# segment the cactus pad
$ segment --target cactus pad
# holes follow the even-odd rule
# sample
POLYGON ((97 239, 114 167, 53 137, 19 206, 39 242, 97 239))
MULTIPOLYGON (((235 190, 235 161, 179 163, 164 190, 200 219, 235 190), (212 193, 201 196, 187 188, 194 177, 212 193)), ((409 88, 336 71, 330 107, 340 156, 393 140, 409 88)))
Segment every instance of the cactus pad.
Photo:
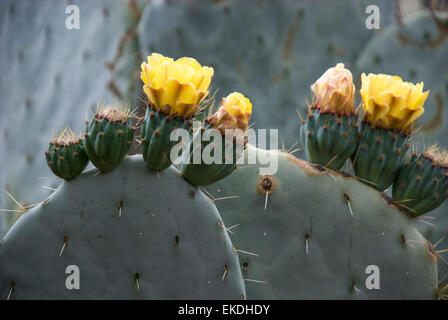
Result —
POLYGON ((73 135, 73 133, 66 128, 56 139, 50 142, 49 150, 46 153, 47 164, 55 175, 66 180, 72 179, 78 176, 86 167, 89 161, 84 145, 83 140, 73 135))
POLYGON ((393 130, 373 127, 367 122, 363 122, 359 128, 359 134, 358 147, 352 158, 355 175, 379 191, 383 191, 390 186, 393 182, 405 160, 406 154, 410 146, 408 142, 408 136, 402 133, 393 130))
MULTIPOLYGON (((238 169, 230 176, 206 188, 213 196, 220 197, 240 196, 215 202, 227 226, 236 226, 231 230, 236 234, 232 238, 235 247, 251 253, 239 253, 246 285, 248 299, 433 299, 437 288, 437 272, 436 255, 428 241, 416 230, 407 215, 396 208, 389 199, 370 187, 347 175, 329 171, 318 165, 313 165, 282 152, 255 149, 259 157, 278 156, 278 172, 270 176, 259 176, 259 169, 264 166, 259 164, 238 169), (369 265, 375 265, 379 268, 380 289, 368 289, 366 285, 369 265)), ((246 155, 254 150, 253 146, 248 146, 246 155)))
POLYGON ((419 155, 414 154, 408 159, 400 170, 397 178, 394 183, 392 193, 392 198, 395 202, 400 203, 405 210, 412 216, 416 216, 424 214, 440 206, 446 199, 448 195, 448 170, 446 162, 440 163, 435 159, 431 157, 431 151, 426 151, 419 155))
POLYGON ((322 165, 334 170, 340 169, 348 158, 353 154, 356 149, 357 127, 357 118, 353 114, 340 116, 336 114, 328 113, 322 113, 317 109, 311 109, 307 118, 302 124, 300 128, 300 139, 304 147, 307 158, 310 162, 322 165))
POLYGON ((123 111, 112 107, 107 107, 98 112, 92 121, 86 121, 85 145, 88 156, 91 162, 100 170, 104 172, 110 171, 117 167, 123 160, 130 148, 133 141, 135 128, 131 125, 127 111, 123 111))
POLYGON ((171 148, 179 142, 177 141, 171 141, 170 137, 174 129, 181 129, 190 130, 189 120, 183 119, 177 116, 169 116, 159 110, 156 110, 150 107, 147 107, 145 117, 142 122, 141 137, 141 141, 143 157, 149 168, 153 170, 163 170, 167 168, 172 164, 171 153, 171 148))
POLYGON ((246 295, 237 256, 214 205, 201 191, 187 183, 176 169, 172 167, 158 174, 148 170, 140 155, 128 158, 114 171, 97 175, 95 169, 86 172, 74 180, 63 183, 47 201, 23 215, 0 243, 0 297, 14 299, 238 299, 246 295), (80 290, 66 288, 67 266, 78 266, 80 290))

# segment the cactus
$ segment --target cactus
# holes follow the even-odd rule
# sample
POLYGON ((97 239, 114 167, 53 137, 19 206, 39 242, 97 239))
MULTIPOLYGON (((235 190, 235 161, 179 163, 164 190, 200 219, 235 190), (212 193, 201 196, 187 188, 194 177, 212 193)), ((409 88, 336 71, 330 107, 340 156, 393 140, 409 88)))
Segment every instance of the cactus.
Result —
POLYGON ((176 116, 172 117, 168 116, 159 110, 149 107, 147 107, 146 113, 142 123, 141 140, 143 156, 145 161, 152 170, 163 170, 169 167, 172 163, 170 156, 171 152, 171 148, 179 142, 169 139, 174 129, 184 129, 190 131, 189 121, 180 118, 176 116))
POLYGON ((85 144, 87 154, 90 160, 97 168, 103 172, 111 171, 121 163, 129 150, 133 141, 135 128, 131 124, 131 119, 132 115, 129 106, 100 106, 92 121, 86 121, 85 144))
POLYGON ((125 159, 121 166, 110 172, 98 174, 96 169, 89 170, 73 180, 63 183, 47 200, 23 215, 3 239, 0 246, 0 297, 14 299, 239 299, 245 296, 245 290, 237 255, 231 243, 216 207, 201 191, 187 183, 176 169, 172 167, 159 173, 148 171, 141 156, 137 155, 125 159), (80 290, 70 290, 66 289, 66 268, 70 265, 78 266, 80 274, 80 290))
MULTIPOLYGON (((145 6, 138 29, 139 42, 143 52, 161 52, 170 56, 186 56, 197 57, 199 61, 214 68, 216 75, 214 81, 221 92, 227 93, 237 90, 250 97, 253 104, 260 110, 272 110, 273 112, 255 112, 252 119, 255 123, 254 128, 279 128, 280 135, 289 146, 297 141, 297 117, 292 116, 297 108, 302 109, 304 100, 309 98, 309 82, 317 78, 322 71, 342 61, 349 67, 376 31, 365 28, 365 8, 373 2, 368 0, 326 1, 325 5, 316 0, 282 0, 278 3, 274 1, 242 0, 233 1, 183 0, 185 1, 154 1, 145 6), (349 20, 351 27, 346 27, 349 20)), ((378 0, 374 3, 380 8, 382 29, 396 19, 395 2, 388 0, 378 0)))
POLYGON ((446 199, 448 195, 448 155, 446 151, 441 151, 437 146, 433 145, 419 155, 415 153, 410 156, 399 172, 397 178, 394 183, 392 193, 392 198, 396 203, 400 203, 402 207, 412 216, 418 216, 426 213, 440 206, 446 199))
MULTIPOLYGON (((137 99, 137 79, 133 77, 140 61, 135 29, 139 20, 141 1, 102 0, 93 2, 76 0, 69 2, 54 0, 35 2, 8 0, 0 2, 0 47, 2 47, 0 89, 2 104, 0 111, 0 162, 6 166, 8 170, 0 170, 0 190, 6 189, 24 204, 34 204, 48 195, 48 190, 41 188, 42 182, 36 178, 53 176, 46 165, 45 158, 41 156, 54 130, 63 126, 70 126, 77 135, 83 130, 83 123, 75 114, 88 113, 99 101, 120 102, 131 102, 137 99), (80 29, 67 30, 65 24, 68 15, 65 8, 70 5, 78 5, 80 15, 80 29), (27 131, 32 132, 25 140, 23 133, 25 123, 27 131)), ((0 208, 12 208, 15 204, 1 191, 0 196, 0 208)), ((4 235, 7 224, 1 219, 6 217, 12 223, 12 215, 0 215, 0 235, 4 235)), ((46 181, 47 186, 56 187, 59 181, 46 181)))
POLYGON ((200 104, 209 93, 208 89, 214 72, 212 68, 200 65, 194 58, 186 57, 180 58, 175 61, 160 54, 154 53, 147 57, 147 62, 143 62, 141 66, 142 71, 140 76, 144 84, 143 89, 149 101, 142 127, 141 140, 144 159, 152 170, 162 170, 168 168, 174 160, 171 153, 171 149, 178 141, 171 141, 171 133, 176 129, 188 129, 189 135, 191 119, 196 113, 200 104))
POLYGON ((248 124, 252 113, 252 105, 249 99, 240 93, 234 92, 222 99, 222 103, 218 110, 205 119, 203 126, 197 130, 186 149, 182 159, 181 170, 184 177, 193 184, 199 186, 208 185, 220 180, 232 173, 241 157, 246 144, 248 124), (205 160, 203 157, 209 157, 205 160))
POLYGON ((405 163, 405 158, 410 146, 408 142, 408 136, 395 131, 390 130, 386 128, 373 128, 370 123, 363 122, 359 127, 359 134, 358 147, 356 151, 352 156, 352 162, 354 165, 356 176, 362 178, 366 183, 380 191, 383 191, 391 185, 395 179, 401 166, 405 163))
POLYGON ((60 134, 55 139, 50 142, 49 150, 46 153, 47 164, 55 175, 66 180, 72 179, 78 176, 86 167, 89 161, 87 154, 85 150, 84 141, 80 138, 74 135, 74 134, 68 127, 60 132, 60 134))
POLYGON ((429 94, 429 91, 423 92, 423 82, 415 84, 403 81, 400 77, 381 74, 362 74, 362 87, 360 91, 363 101, 362 107, 363 117, 362 124, 359 128, 357 152, 353 154, 352 159, 355 174, 378 190, 383 191, 391 185, 397 176, 399 169, 403 166, 406 154, 410 146, 408 142, 414 130, 414 123, 424 112, 423 106, 429 94))
POLYGON ((278 157, 278 171, 272 175, 259 175, 260 164, 238 169, 230 176, 206 188, 214 196, 221 198, 232 196, 238 197, 215 202, 227 226, 237 225, 232 230, 235 235, 231 238, 236 248, 243 247, 253 255, 239 254, 245 280, 248 299, 431 299, 435 297, 437 286, 437 272, 436 255, 431 245, 414 227, 411 219, 392 204, 389 198, 346 174, 330 171, 319 165, 312 165, 287 153, 276 151, 266 151, 248 146, 246 156, 251 152, 256 152, 259 158, 278 157), (368 275, 365 269, 370 265, 376 265, 380 271, 380 290, 368 290, 365 286, 368 275))
MULTIPOLYGON (((420 123, 421 127, 419 131, 415 133, 413 140, 418 143, 422 140, 426 142, 438 141, 442 147, 448 147, 446 137, 448 133, 446 113, 444 111, 444 104, 448 99, 448 88, 446 74, 441 71, 446 64, 446 58, 448 54, 448 43, 443 36, 447 29, 448 14, 441 12, 433 12, 426 10, 408 17, 401 23, 393 24, 384 29, 382 33, 376 34, 363 49, 355 63, 357 69, 367 72, 388 72, 413 80, 417 79, 424 82, 426 87, 430 88, 431 92, 425 104, 425 112, 422 116, 420 123)), ((448 221, 446 214, 448 205, 446 201, 441 207, 427 214, 430 217, 422 216, 417 226, 425 236, 434 243, 440 242, 437 249, 444 249, 448 247, 448 241, 446 237, 448 233, 448 221), (433 216, 437 219, 429 219, 433 216)), ((440 279, 445 278, 447 270, 446 263, 440 263, 440 279)))
POLYGON ((357 133, 357 115, 355 114, 354 101, 355 86, 354 86, 351 72, 344 68, 344 64, 338 64, 336 67, 328 69, 311 87, 313 94, 314 101, 309 108, 306 120, 302 121, 300 128, 300 139, 304 148, 307 158, 310 162, 319 164, 334 170, 340 169, 356 149, 357 133))
POLYGON ((448 42, 441 40, 447 29, 448 14, 441 12, 430 13, 427 9, 413 15, 404 20, 402 24, 398 23, 391 25, 373 37, 360 53, 355 65, 356 69, 369 73, 386 73, 397 75, 409 81, 423 81, 426 88, 430 88, 431 92, 425 104, 425 113, 420 117, 418 125, 422 127, 414 135, 414 141, 427 140, 433 141, 437 138, 442 146, 448 146, 445 138, 447 134, 446 118, 443 112, 443 103, 448 100, 448 92, 447 79, 445 73, 441 71, 441 67, 445 65, 446 58, 448 54, 448 42))

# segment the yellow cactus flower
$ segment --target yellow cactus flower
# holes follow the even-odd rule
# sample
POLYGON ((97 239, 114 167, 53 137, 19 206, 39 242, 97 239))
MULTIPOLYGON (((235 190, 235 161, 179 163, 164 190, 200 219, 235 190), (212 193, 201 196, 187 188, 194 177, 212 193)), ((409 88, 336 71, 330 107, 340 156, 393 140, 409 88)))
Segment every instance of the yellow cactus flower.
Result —
POLYGON ((366 112, 365 119, 373 124, 396 130, 402 131, 407 133, 411 128, 416 119, 421 116, 424 112, 423 106, 428 96, 429 90, 423 93, 423 81, 415 85, 409 82, 404 82, 400 77, 381 74, 370 74, 367 76, 362 73, 362 87, 360 91, 364 103, 363 108, 366 112))
POLYGON ((249 99, 242 94, 237 92, 233 92, 223 99, 220 107, 216 113, 210 116, 207 120, 213 127, 219 130, 224 134, 226 129, 241 129, 242 131, 246 131, 248 127, 248 123, 250 119, 252 111, 252 105, 249 99))
POLYGON ((311 87, 315 100, 312 107, 320 109, 320 111, 325 113, 329 112, 341 114, 345 114, 354 113, 354 97, 355 89, 351 72, 347 69, 344 68, 344 64, 338 63, 335 67, 329 68, 311 87))
POLYGON ((214 72, 213 68, 200 65, 194 58, 184 57, 175 61, 171 58, 162 55, 154 52, 152 55, 147 57, 147 62, 144 62, 140 65, 142 70, 140 75, 141 79, 144 83, 143 90, 154 107, 168 115, 177 115, 183 118, 188 118, 192 116, 196 113, 198 106, 202 99, 208 95, 208 91, 214 72))

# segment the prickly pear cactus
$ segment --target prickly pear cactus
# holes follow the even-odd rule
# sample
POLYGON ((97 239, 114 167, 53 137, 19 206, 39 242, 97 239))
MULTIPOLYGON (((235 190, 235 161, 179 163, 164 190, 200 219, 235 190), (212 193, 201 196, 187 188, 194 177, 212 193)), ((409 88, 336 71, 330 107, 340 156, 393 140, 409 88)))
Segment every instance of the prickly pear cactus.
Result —
POLYGON ((431 245, 415 228, 411 219, 392 205, 390 199, 368 186, 345 174, 329 171, 318 165, 312 165, 289 154, 277 151, 266 151, 249 146, 246 152, 256 152, 259 159, 278 156, 278 170, 276 174, 260 176, 258 171, 263 165, 250 165, 238 169, 230 176, 205 189, 217 198, 215 202, 226 224, 235 235, 231 237, 235 247, 246 249, 239 256, 247 291, 248 299, 431 299, 437 296, 437 259, 431 245), (366 284, 372 285, 369 275, 377 266, 379 274, 378 289, 367 289, 366 284), (239 198, 225 198, 236 195, 239 198))
POLYGON ((103 172, 111 171, 119 165, 124 159, 132 144, 134 137, 134 133, 136 129, 131 122, 132 121, 129 107, 110 107, 105 107, 97 113, 91 121, 86 120, 86 130, 84 135, 85 139, 85 148, 88 156, 93 165, 103 172))
MULTIPOLYGON (((138 92, 138 74, 133 78, 140 60, 136 38, 135 29, 140 17, 141 1, 102 0, 93 2, 76 0, 68 2, 55 0, 46 0, 35 2, 9 0, 0 2, 0 46, 2 50, 0 61, 1 76, 0 81, 0 95, 2 99, 2 106, 0 110, 0 162, 9 168, 0 172, 0 190, 6 189, 23 203, 30 204, 38 202, 48 195, 48 191, 42 188, 38 177, 49 177, 53 175, 45 164, 45 158, 41 157, 48 138, 58 129, 67 125, 71 127, 76 134, 80 133, 84 125, 81 118, 72 114, 88 114, 96 105, 98 101, 134 101, 138 92), (66 22, 70 15, 65 13, 68 5, 76 5, 79 9, 80 29, 66 29, 66 22), (30 134, 23 138, 24 123, 30 134)), ((14 203, 1 191, 0 200, 0 208, 13 208, 14 203)), ((0 235, 6 228, 6 224, 0 217, 0 235)), ((58 182, 46 180, 46 185, 56 186, 58 182)))
POLYGON ((212 202, 199 190, 185 181, 174 167, 158 173, 148 170, 141 156, 133 156, 126 159, 118 168, 111 172, 98 174, 98 170, 93 169, 71 181, 65 182, 44 202, 21 217, 2 241, 0 247, 0 297, 12 299, 239 299, 246 296, 237 256, 225 230, 218 212, 212 202), (79 270, 79 290, 67 290, 66 283, 67 279, 73 271, 66 273, 67 266, 76 266, 79 270))
POLYGON ((421 11, 405 19, 403 24, 393 24, 386 28, 382 33, 378 33, 362 50, 356 62, 355 67, 365 73, 387 73, 397 75, 412 82, 424 82, 425 87, 431 91, 425 105, 425 112, 419 120, 421 127, 416 133, 414 141, 423 139, 427 141, 439 140, 441 145, 448 146, 445 138, 448 132, 446 126, 448 115, 444 110, 444 104, 448 99, 448 78, 444 68, 448 54, 448 41, 445 36, 448 30, 448 14, 440 12, 421 11))
MULTIPOLYGON (((368 16, 365 12, 367 6, 373 4, 371 0, 326 1, 325 5, 315 0, 290 0, 272 1, 246 0, 230 1, 187 0, 183 1, 153 1, 145 7, 138 29, 139 42, 143 52, 160 52, 173 57, 187 56, 196 57, 201 62, 214 68, 216 76, 214 82, 218 84, 220 92, 226 93, 238 90, 250 97, 253 105, 262 110, 273 110, 273 112, 259 112, 254 114, 255 128, 279 128, 280 135, 289 146, 296 142, 299 117, 292 116, 297 108, 301 109, 306 105, 301 103, 310 97, 309 88, 310 81, 318 78, 322 71, 341 62, 345 63, 349 68, 362 48, 377 31, 365 28, 365 20, 368 16), (351 27, 346 27, 349 20, 351 27)), ((379 0, 374 2, 381 10, 381 28, 393 21, 395 14, 395 1, 379 0)))
MULTIPOLYGON (((447 129, 448 115, 445 110, 448 99, 448 82, 447 73, 441 70, 446 66, 445 60, 448 55, 448 41, 446 35, 448 28, 448 17, 446 13, 424 11, 416 14, 403 21, 401 25, 397 23, 389 26, 381 33, 377 34, 361 52, 356 62, 356 68, 365 72, 384 72, 386 69, 388 73, 399 75, 412 81, 423 81, 426 87, 432 90, 425 104, 425 112, 422 116, 420 123, 422 127, 417 132, 412 142, 425 143, 437 141, 443 146, 448 146, 446 137, 448 133, 447 129)), ((441 207, 427 214, 417 226, 425 236, 434 243, 442 240, 437 247, 439 250, 448 248, 448 221, 446 213, 448 209, 446 201, 441 207)), ((445 263, 438 264, 441 272, 440 279, 446 275, 447 267, 445 263)))

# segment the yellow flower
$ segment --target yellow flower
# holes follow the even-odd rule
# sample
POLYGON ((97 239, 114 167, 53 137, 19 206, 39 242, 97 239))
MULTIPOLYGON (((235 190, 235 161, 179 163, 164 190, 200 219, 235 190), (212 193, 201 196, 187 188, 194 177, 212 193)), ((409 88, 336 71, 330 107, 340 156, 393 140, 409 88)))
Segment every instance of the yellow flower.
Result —
POLYGON ((147 62, 142 62, 141 67, 142 71, 140 76, 144 84, 143 89, 148 98, 155 108, 169 115, 177 115, 184 118, 188 118, 192 116, 196 113, 198 106, 202 99, 208 95, 208 91, 214 72, 213 68, 202 66, 193 58, 185 57, 178 59, 175 61, 171 58, 155 53, 147 57, 147 62))
POLYGON ((396 130, 407 132, 418 117, 420 117, 424 112, 423 106, 428 96, 429 91, 423 92, 423 81, 415 85, 409 82, 404 82, 400 77, 381 74, 370 74, 367 76, 362 73, 362 87, 360 91, 364 103, 363 107, 366 113, 365 119, 373 124, 396 130))
POLYGON ((323 112, 334 112, 340 114, 348 114, 354 112, 354 103, 353 105, 355 88, 351 72, 344 68, 344 64, 338 63, 335 67, 329 68, 311 87, 311 89, 314 94, 315 101, 313 105, 315 108, 319 108, 323 112))
POLYGON ((252 111, 252 105, 249 99, 242 94, 237 92, 233 92, 223 99, 220 107, 216 113, 210 116, 207 120, 213 127, 219 130, 224 134, 226 129, 241 129, 242 131, 246 131, 248 127, 248 123, 250 119, 252 111))

